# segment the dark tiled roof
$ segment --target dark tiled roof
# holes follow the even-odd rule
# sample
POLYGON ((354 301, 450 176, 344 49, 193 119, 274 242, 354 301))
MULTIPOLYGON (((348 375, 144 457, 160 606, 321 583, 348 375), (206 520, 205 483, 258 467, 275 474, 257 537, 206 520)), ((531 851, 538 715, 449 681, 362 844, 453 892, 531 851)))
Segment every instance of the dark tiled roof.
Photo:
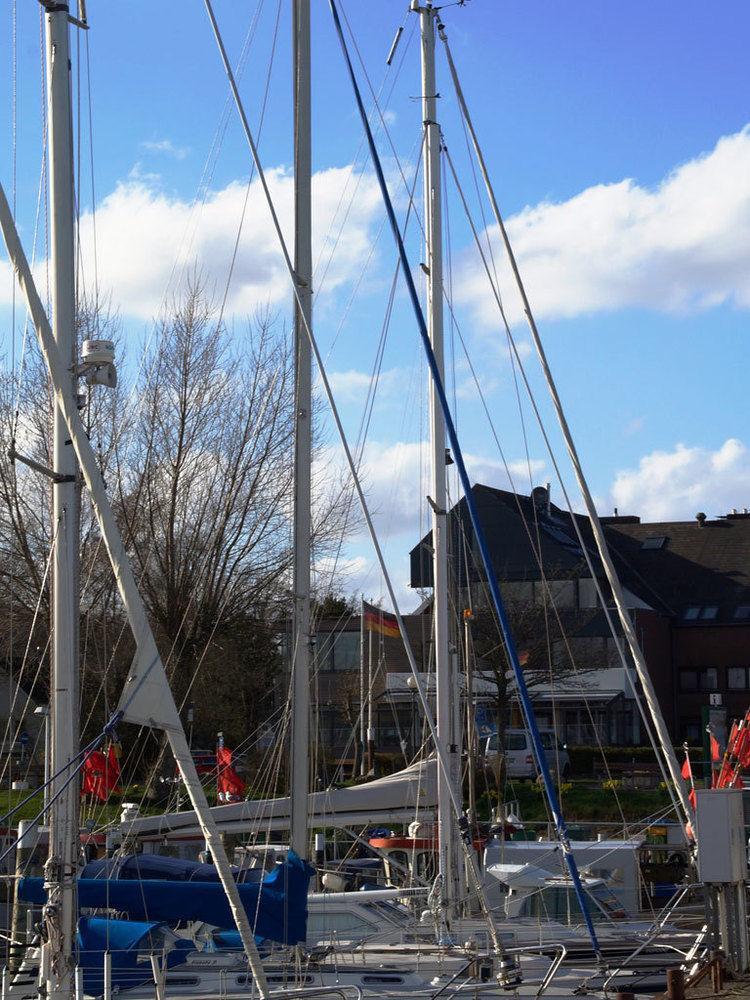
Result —
MULTIPOLYGON (((623 585, 647 604, 660 612, 681 617, 688 606, 719 606, 716 621, 732 621, 737 605, 750 604, 750 516, 730 516, 710 521, 640 523, 637 517, 610 517, 602 519, 613 560, 623 585), (663 544, 653 542, 642 548, 647 539, 664 539, 663 544)), ((542 565, 549 580, 589 576, 571 514, 554 505, 536 507, 531 497, 476 484, 473 491, 499 580, 511 581, 538 580, 541 576, 534 551, 538 529, 542 565)), ((412 586, 431 586, 431 534, 411 551, 412 586)), ((453 552, 473 551, 473 544, 463 545, 461 538, 474 539, 463 500, 452 509, 453 552)), ((575 519, 598 576, 603 575, 587 517, 576 514, 575 519)), ((478 557, 475 553, 469 577, 479 579, 478 557)))
MULTIPOLYGON (((536 525, 539 524, 539 545, 542 563, 549 579, 568 579, 579 574, 583 563, 583 554, 577 542, 570 515, 551 505, 550 517, 535 515, 534 504, 530 497, 478 484, 472 490, 498 578, 502 580, 519 581, 539 579, 539 571, 529 534, 537 547, 536 525)), ((460 555, 473 549, 473 534, 464 499, 453 508, 451 520, 452 550, 460 556, 455 560, 462 577, 465 571, 465 561, 460 555)), ((411 586, 426 587, 432 585, 431 545, 432 537, 429 532, 411 552, 411 586)), ((479 577, 478 554, 470 558, 469 575, 473 580, 479 577)))
POLYGON ((658 522, 633 524, 617 522, 606 525, 606 535, 631 589, 648 600, 643 591, 644 583, 659 596, 672 613, 682 615, 687 606, 719 606, 717 620, 732 621, 737 605, 750 605, 750 517, 731 516, 704 522, 702 527, 698 521, 658 522), (665 538, 660 548, 642 548, 648 538, 665 538))

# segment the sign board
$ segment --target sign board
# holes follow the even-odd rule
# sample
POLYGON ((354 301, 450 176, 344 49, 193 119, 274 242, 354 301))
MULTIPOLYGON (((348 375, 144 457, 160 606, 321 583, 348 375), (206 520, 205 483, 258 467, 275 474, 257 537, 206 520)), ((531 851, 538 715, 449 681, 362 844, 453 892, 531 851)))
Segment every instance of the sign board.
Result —
POLYGON ((495 734, 497 729, 495 713, 491 705, 484 704, 480 704, 475 706, 475 723, 477 735, 479 739, 484 739, 495 734))
POLYGON ((25 747, 29 744, 30 740, 30 736, 28 732, 24 731, 20 732, 19 740, 20 744, 25 747))
POLYGON ((715 692, 709 695, 709 702, 710 706, 717 707, 722 706, 722 697, 721 693, 715 692))
POLYGON ((720 754, 724 754, 727 744, 728 731, 727 712, 726 707, 712 705, 702 707, 703 751, 706 764, 706 776, 710 776, 710 755, 709 732, 715 737, 719 744, 720 754))

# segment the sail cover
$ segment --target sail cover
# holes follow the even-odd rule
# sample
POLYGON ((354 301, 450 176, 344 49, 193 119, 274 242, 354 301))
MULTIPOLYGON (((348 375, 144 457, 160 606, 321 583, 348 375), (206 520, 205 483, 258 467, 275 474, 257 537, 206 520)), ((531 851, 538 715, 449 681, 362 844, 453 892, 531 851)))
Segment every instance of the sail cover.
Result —
MULTIPOLYGON (((107 950, 111 956, 111 984, 114 990, 125 990, 149 981, 153 983, 153 976, 150 964, 139 959, 139 952, 143 949, 161 956, 164 948, 163 936, 159 931, 165 926, 157 922, 144 922, 106 919, 102 918, 80 918, 78 925, 77 936, 78 964, 83 969, 84 991, 89 996, 101 996, 104 992, 104 954, 107 950)), ((192 950, 192 943, 185 941, 176 941, 166 955, 166 968, 172 968, 184 962, 188 951, 192 950)))
MULTIPOLYGON (((160 880, 191 882, 219 882, 219 875, 214 865, 149 853, 141 853, 118 857, 97 859, 86 864, 81 873, 81 879, 160 880)), ((252 868, 239 869, 234 865, 231 870, 236 882, 259 881, 264 874, 263 868, 252 868)))
MULTIPOLYGON (((223 928, 234 927, 234 919, 223 887, 218 883, 157 880, 79 879, 77 885, 79 907, 89 909, 110 909, 127 913, 132 921, 152 920, 170 923, 187 920, 197 920, 223 928)), ((238 885, 238 892, 256 936, 285 944, 296 944, 305 940, 307 917, 307 893, 313 869, 291 851, 286 862, 278 865, 260 883, 238 885)), ((41 905, 47 902, 43 878, 24 878, 19 881, 19 895, 24 901, 41 905)))
MULTIPOLYGON (((416 763, 402 771, 356 786, 315 792, 309 795, 308 817, 311 826, 344 827, 367 824, 409 823, 437 805, 437 763, 434 757, 416 763)), ((290 820, 290 798, 284 797, 279 799, 250 800, 211 808, 212 815, 220 831, 246 833, 257 829, 268 830, 288 829, 290 820)), ((191 835, 201 833, 194 810, 157 816, 141 817, 127 823, 128 834, 136 837, 163 836, 170 834, 191 835)))

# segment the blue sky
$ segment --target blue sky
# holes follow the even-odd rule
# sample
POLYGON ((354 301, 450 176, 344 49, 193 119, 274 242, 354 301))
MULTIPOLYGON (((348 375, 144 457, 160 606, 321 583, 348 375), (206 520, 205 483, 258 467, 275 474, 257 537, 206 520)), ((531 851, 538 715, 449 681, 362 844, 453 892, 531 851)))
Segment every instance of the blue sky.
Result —
MULTIPOLYGON (((661 4, 471 0, 464 7, 446 6, 444 17, 451 45, 590 481, 604 512, 614 505, 650 517, 691 517, 699 508, 713 515, 750 504, 746 385, 750 296, 750 168, 748 35, 750 12, 745 2, 661 4)), ((223 286, 249 170, 248 154, 233 110, 216 157, 209 156, 228 93, 202 4, 131 1, 125 6, 89 0, 94 164, 100 273, 122 313, 133 363, 144 332, 168 289, 171 271, 198 259, 218 288, 223 286), (208 190, 202 210, 192 207, 198 190, 208 190)), ((342 238, 317 289, 316 320, 348 429, 356 433, 395 258, 382 213, 325 0, 313 0, 314 104, 317 251, 328 260, 323 237, 349 207, 342 238)), ((415 326, 401 286, 387 346, 383 378, 366 457, 369 486, 400 587, 406 578, 404 556, 426 519, 419 480, 425 406, 415 326)), ((234 61, 257 14, 256 29, 241 88, 256 127, 279 8, 280 18, 261 148, 285 220, 291 203, 291 98, 288 2, 219 0, 215 7, 234 61)), ((525 489, 523 434, 501 331, 454 190, 448 185, 455 310, 508 458, 520 472, 519 486, 525 489)), ((390 136, 407 175, 412 176, 420 126, 418 49, 407 2, 342 3, 375 89, 384 81, 390 136), (400 23, 406 27, 394 69, 386 71, 385 57, 400 23)), ((30 250, 40 164, 39 25, 36 4, 18 4, 17 206, 25 243, 30 250)), ((229 303, 235 318, 267 300, 285 316, 290 298, 259 192, 254 188, 229 303)), ((475 476, 505 485, 494 444, 459 357, 458 419, 475 476)), ((478 202, 443 60, 438 67, 444 135, 479 223, 478 202)), ((6 5, 0 30, 2 77, 0 179, 11 192, 11 9, 6 5)), ((363 539, 349 545, 350 586, 377 596, 382 588, 363 539)), ((554 478, 526 406, 524 411, 534 481, 554 478)), ((92 204, 87 127, 84 121, 81 202, 86 240, 92 204)), ((380 143, 401 212, 406 203, 394 160, 381 133, 380 143)), ((534 387, 543 392, 522 324, 513 322, 534 387)), ((0 272, 0 300, 8 351, 9 277, 0 272)), ((501 287, 513 321, 519 318, 500 257, 501 287)), ((408 248, 416 265, 421 255, 413 225, 408 248)), ((89 245, 83 252, 89 276, 94 265, 89 245)))

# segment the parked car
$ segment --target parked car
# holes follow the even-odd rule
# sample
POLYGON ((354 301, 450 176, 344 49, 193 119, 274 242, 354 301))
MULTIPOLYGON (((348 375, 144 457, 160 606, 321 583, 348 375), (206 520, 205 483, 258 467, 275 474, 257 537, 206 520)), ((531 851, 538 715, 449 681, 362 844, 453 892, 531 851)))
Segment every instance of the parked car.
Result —
MULTIPOLYGON (((500 736, 496 733, 486 738, 484 748, 485 764, 490 767, 496 766, 498 758, 504 758, 507 777, 519 779, 536 779, 538 771, 534 760, 531 738, 524 729, 505 729, 502 746, 500 742, 500 736)), ((552 730, 540 730, 541 741, 551 773, 560 780, 566 780, 570 774, 570 759, 565 744, 558 740, 556 733, 552 730)))

